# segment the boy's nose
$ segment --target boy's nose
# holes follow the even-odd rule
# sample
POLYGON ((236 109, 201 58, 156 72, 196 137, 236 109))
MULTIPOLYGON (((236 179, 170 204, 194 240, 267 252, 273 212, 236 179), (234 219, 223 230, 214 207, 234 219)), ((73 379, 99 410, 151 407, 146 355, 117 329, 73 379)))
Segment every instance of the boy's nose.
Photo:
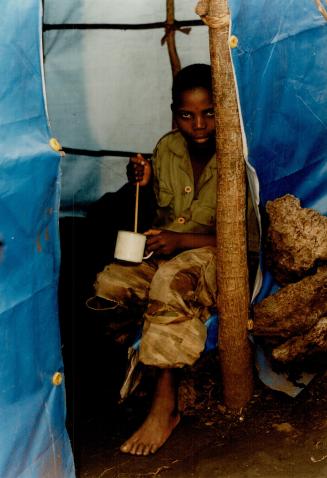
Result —
POLYGON ((200 115, 199 116, 195 116, 194 121, 193 127, 196 129, 204 129, 206 127, 206 123, 204 118, 200 115))

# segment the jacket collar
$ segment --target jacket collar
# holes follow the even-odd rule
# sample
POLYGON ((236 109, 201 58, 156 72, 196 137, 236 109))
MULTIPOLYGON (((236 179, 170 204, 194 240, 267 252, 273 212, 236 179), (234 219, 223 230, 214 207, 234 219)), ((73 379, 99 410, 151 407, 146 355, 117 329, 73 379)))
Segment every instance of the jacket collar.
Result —
MULTIPOLYGON (((188 158, 189 160, 189 155, 186 141, 180 132, 177 129, 172 131, 172 135, 168 144, 168 148, 177 156, 183 158, 188 158)), ((217 170, 216 157, 215 152, 207 164, 204 170, 211 169, 217 170)))

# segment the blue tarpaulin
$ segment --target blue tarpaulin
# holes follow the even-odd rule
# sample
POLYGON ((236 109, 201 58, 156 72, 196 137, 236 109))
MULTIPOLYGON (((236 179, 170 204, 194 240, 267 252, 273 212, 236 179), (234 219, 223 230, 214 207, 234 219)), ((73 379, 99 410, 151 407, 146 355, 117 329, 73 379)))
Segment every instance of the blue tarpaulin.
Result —
POLYGON ((41 2, 37 0, 7 0, 1 2, 0 57, 0 219, 1 258, 0 264, 0 477, 5 478, 58 478, 75 476, 71 449, 65 428, 65 395, 57 309, 57 287, 59 267, 58 208, 59 200, 59 172, 60 156, 49 147, 50 134, 45 109, 41 60, 41 35, 42 29, 41 2))
POLYGON ((266 202, 289 193, 299 197, 302 207, 311 207, 323 214, 327 214, 326 160, 327 140, 327 75, 326 62, 327 22, 319 12, 314 1, 306 0, 301 2, 276 0, 259 2, 255 0, 244 1, 230 0, 232 16, 231 34, 238 37, 238 47, 232 50, 232 55, 240 98, 240 103, 248 152, 248 160, 256 170, 260 186, 260 199, 263 206, 266 202))

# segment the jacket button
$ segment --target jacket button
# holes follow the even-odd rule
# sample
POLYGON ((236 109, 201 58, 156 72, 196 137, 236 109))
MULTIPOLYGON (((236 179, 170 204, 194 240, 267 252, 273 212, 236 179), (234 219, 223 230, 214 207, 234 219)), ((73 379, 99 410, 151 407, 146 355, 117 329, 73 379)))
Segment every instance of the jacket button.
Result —
POLYGON ((184 217, 179 217, 177 220, 178 223, 180 224, 184 224, 186 221, 184 217))
POLYGON ((187 193, 190 193, 192 191, 192 187, 190 186, 186 186, 184 190, 186 194, 187 193))

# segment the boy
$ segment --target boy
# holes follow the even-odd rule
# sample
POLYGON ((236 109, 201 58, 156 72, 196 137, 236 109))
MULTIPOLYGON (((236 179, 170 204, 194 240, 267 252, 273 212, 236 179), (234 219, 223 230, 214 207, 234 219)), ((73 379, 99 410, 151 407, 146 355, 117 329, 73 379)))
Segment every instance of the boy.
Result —
POLYGON ((216 242, 215 235, 216 189, 215 124, 212 94, 211 71, 210 65, 194 64, 183 68, 174 79, 172 91, 172 111, 177 129, 164 136, 157 145, 151 162, 145 160, 141 155, 131 158, 128 173, 129 181, 140 183, 140 191, 153 186, 157 202, 157 213, 153 228, 145 232, 147 236, 147 252, 154 251, 152 258, 137 265, 111 264, 98 274, 95 286, 96 296, 108 301, 108 309, 136 304, 145 308, 143 329, 139 360, 144 364, 158 368, 157 383, 150 412, 144 423, 121 447, 121 451, 135 455, 146 455, 156 452, 166 441, 180 420, 177 404, 176 384, 174 369, 193 364, 199 357, 205 346, 206 328, 204 324, 216 303, 216 242))

